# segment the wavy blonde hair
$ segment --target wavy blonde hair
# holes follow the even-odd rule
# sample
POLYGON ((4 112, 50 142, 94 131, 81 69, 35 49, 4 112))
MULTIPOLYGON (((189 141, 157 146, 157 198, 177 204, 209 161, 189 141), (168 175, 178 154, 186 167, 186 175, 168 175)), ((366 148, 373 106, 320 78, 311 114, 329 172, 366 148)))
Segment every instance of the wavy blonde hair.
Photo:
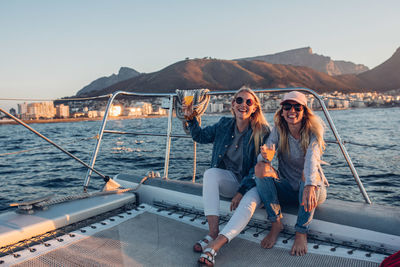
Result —
MULTIPOLYGON (((250 88, 246 87, 242 87, 234 94, 232 102, 236 99, 237 95, 242 92, 246 92, 252 95, 255 101, 256 108, 255 112, 251 115, 251 122, 252 134, 250 139, 249 141, 250 143, 252 139, 254 140, 255 150, 256 155, 258 155, 260 146, 262 142, 263 137, 270 132, 269 125, 267 121, 262 112, 260 101, 257 95, 250 88)), ((235 114, 232 107, 230 108, 231 112, 235 118, 235 114)))
MULTIPOLYGON (((325 149, 325 142, 323 138, 325 128, 325 124, 319 116, 315 115, 311 109, 306 106, 303 106, 303 114, 302 125, 300 131, 300 141, 301 147, 305 155, 310 142, 311 133, 315 135, 319 146, 320 151, 321 155, 325 149)), ((282 117, 283 109, 282 105, 275 114, 274 119, 275 126, 276 126, 280 136, 278 150, 281 153, 289 153, 289 146, 288 139, 289 129, 286 120, 282 117)))

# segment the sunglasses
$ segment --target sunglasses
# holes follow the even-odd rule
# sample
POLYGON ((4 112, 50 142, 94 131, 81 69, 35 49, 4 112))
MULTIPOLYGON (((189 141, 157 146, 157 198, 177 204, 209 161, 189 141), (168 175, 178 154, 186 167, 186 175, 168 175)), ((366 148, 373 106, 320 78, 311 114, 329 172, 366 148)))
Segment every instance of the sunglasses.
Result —
MULTIPOLYGON (((235 100, 236 103, 240 105, 241 104, 245 101, 244 100, 242 97, 237 97, 235 100)), ((252 106, 254 104, 254 100, 250 99, 247 99, 246 102, 245 102, 247 106, 252 106)))
POLYGON ((303 110, 303 106, 300 104, 299 104, 283 103, 282 106, 283 110, 288 111, 292 109, 293 106, 295 110, 295 111, 299 112, 303 110))

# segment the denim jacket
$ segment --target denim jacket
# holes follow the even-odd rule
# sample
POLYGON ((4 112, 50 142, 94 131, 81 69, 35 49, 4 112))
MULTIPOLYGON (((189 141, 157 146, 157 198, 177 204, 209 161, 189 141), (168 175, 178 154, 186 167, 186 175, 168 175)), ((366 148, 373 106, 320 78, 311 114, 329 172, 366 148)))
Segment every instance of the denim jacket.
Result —
MULTIPOLYGON (((212 157, 211 162, 211 168, 218 168, 228 148, 233 143, 236 121, 234 118, 222 117, 216 124, 202 128, 200 127, 196 118, 188 122, 188 127, 194 141, 204 144, 209 143, 213 143, 212 157)), ((254 141, 249 142, 252 132, 251 126, 249 124, 249 129, 243 137, 243 159, 241 176, 243 177, 238 192, 243 195, 250 189, 255 186, 254 175, 254 167, 257 162, 257 156, 255 153, 255 148, 254 141)))

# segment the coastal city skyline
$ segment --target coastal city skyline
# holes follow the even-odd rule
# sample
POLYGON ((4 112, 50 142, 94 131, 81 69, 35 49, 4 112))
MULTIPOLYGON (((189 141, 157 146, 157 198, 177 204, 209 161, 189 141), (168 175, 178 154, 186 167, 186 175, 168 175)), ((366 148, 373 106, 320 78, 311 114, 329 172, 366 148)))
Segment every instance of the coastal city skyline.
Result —
MULTIPOLYGON (((387 1, 384 5, 375 1, 329 2, 310 1, 306 3, 287 2, 283 3, 269 3, 262 1, 248 1, 244 3, 237 1, 203 1, 198 3, 179 1, 118 1, 114 2, 86 1, 53 2, 48 1, 2 1, 0 5, 0 31, 2 35, 0 71, 0 98, 19 98, 52 99, 73 95, 94 80, 114 73, 123 65, 144 73, 153 72, 186 58, 197 58, 210 57, 229 59, 271 54, 301 47, 311 47, 315 53, 328 56, 335 60, 343 60, 365 65, 371 69, 388 59, 400 45, 400 36, 394 34, 400 26, 396 11, 400 5, 397 1, 387 1)), ((16 102, 0 101, 0 105, 5 108, 16 107, 16 102)))
MULTIPOLYGON (((70 100, 66 99, 64 100, 37 102, 25 102, 17 104, 17 109, 11 108, 9 113, 27 122, 57 122, 83 120, 98 120, 104 117, 108 100, 93 99, 79 100, 70 100)), ((400 96, 394 96, 375 92, 359 93, 353 93, 347 94, 335 91, 331 93, 326 93, 320 94, 326 108, 331 109, 342 109, 376 107, 400 107, 400 96)), ((130 119, 135 118, 167 116, 168 109, 163 103, 167 98, 148 98, 140 100, 135 99, 123 98, 114 101, 109 111, 109 116, 115 119, 130 119)), ((209 105, 205 111, 208 114, 229 114, 232 100, 232 95, 214 95, 210 97, 209 105)), ((279 107, 283 93, 257 93, 261 103, 261 107, 264 113, 275 112, 279 107)), ((315 110, 321 110, 321 104, 313 96, 309 95, 307 97, 308 106, 315 110)), ((15 123, 10 119, 4 114, 0 114, 0 124, 15 123)))

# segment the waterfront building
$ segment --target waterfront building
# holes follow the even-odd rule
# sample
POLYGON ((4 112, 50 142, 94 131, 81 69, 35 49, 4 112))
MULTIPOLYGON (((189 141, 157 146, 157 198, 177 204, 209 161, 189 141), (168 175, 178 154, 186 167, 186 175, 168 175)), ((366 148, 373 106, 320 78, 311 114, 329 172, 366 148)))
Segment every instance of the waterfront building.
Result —
POLYGON ((77 112, 73 114, 73 117, 76 118, 80 118, 85 117, 85 113, 81 112, 77 112))
POLYGON ((139 116, 143 115, 141 107, 135 106, 133 107, 132 107, 125 109, 123 115, 128 116, 139 116))
POLYGON ((210 103, 207 109, 207 112, 210 113, 219 113, 223 112, 224 105, 222 104, 224 103, 220 103, 216 102, 214 103, 210 103))
POLYGON ((158 115, 167 115, 167 110, 162 108, 159 106, 157 110, 155 109, 153 109, 153 113, 151 114, 158 115))
POLYGON ((153 112, 152 104, 147 102, 138 102, 133 105, 123 110, 123 115, 128 116, 141 116, 145 115, 146 116, 152 114, 153 112))
POLYGON ((342 100, 342 104, 344 109, 348 109, 350 106, 350 101, 348 100, 342 100))
POLYGON ((143 114, 144 115, 148 115, 152 113, 153 112, 151 103, 145 102, 139 102, 138 104, 142 106, 143 114))
POLYGON ((316 101, 314 97, 312 97, 308 99, 308 106, 315 110, 320 108, 321 107, 319 101, 316 101))
POLYGON ((357 108, 362 108, 366 107, 364 100, 364 94, 360 93, 354 93, 350 94, 350 96, 351 101, 350 102, 350 107, 357 108))
POLYGON ((59 118, 69 118, 70 115, 69 106, 62 104, 56 106, 56 117, 59 118))
POLYGON ((56 113, 56 109, 55 109, 52 101, 48 101, 44 102, 38 102, 26 104, 27 103, 19 104, 18 105, 18 109, 20 116, 21 119, 29 120, 33 119, 37 120, 38 119, 49 119, 54 118, 54 117, 56 113))
POLYGON ((98 117, 98 111, 94 110, 89 110, 87 113, 88 118, 94 118, 98 117))
POLYGON ((115 116, 113 117, 120 116, 122 112, 122 107, 118 105, 113 105, 112 107, 111 105, 110 112, 110 116, 115 116))
POLYGON ((18 109, 18 113, 19 115, 26 114, 28 109, 28 104, 25 102, 17 105, 18 109))
POLYGON ((278 109, 280 105, 280 100, 278 99, 269 99, 263 102, 262 109, 265 111, 274 111, 278 109))
POLYGON ((325 99, 324 102, 326 107, 329 108, 333 108, 335 107, 335 103, 333 99, 325 99))

